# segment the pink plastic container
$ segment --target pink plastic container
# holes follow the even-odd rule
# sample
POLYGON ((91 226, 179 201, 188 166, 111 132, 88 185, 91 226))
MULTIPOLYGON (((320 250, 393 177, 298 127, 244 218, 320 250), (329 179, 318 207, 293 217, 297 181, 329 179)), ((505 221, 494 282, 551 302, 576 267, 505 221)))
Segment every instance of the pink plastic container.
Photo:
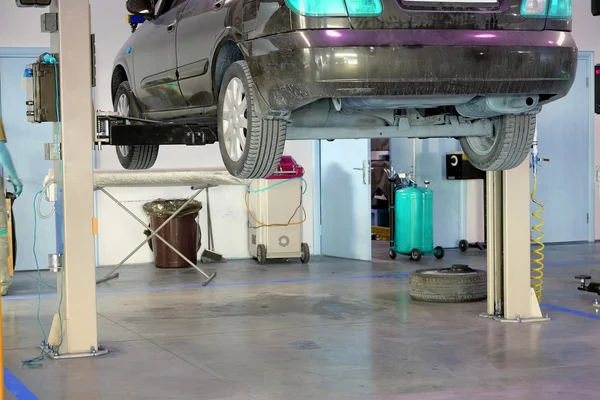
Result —
POLYGON ((292 156, 282 156, 281 160, 276 172, 270 176, 265 179, 288 179, 299 178, 303 177, 305 172, 303 167, 298 164, 293 158, 292 156))

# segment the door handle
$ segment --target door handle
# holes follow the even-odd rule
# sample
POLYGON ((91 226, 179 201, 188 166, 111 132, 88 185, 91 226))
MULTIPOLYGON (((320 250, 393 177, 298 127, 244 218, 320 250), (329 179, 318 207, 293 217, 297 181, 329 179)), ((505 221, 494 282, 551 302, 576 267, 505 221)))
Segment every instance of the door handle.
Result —
POLYGON ((174 22, 167 26, 167 30, 168 32, 172 32, 174 29, 177 22, 178 21, 174 21, 174 22))
POLYGON ((361 168, 352 168, 355 170, 362 171, 363 173, 363 184, 368 185, 372 184, 371 183, 371 171, 374 169, 371 166, 370 161, 366 160, 363 160, 363 167, 361 168))
POLYGON ((222 8, 224 4, 224 0, 216 0, 214 4, 214 9, 216 10, 220 10, 222 8))

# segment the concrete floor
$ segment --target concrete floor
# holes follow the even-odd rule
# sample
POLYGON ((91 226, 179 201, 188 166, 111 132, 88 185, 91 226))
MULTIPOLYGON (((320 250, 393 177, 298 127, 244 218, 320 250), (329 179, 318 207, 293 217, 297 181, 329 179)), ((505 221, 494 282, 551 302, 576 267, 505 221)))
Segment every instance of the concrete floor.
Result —
MULTIPOLYGON (((486 303, 440 305, 410 301, 406 275, 415 269, 448 265, 456 261, 483 269, 486 253, 471 249, 466 255, 451 249, 443 262, 427 256, 418 264, 401 257, 393 262, 386 255, 385 243, 378 243, 377 260, 371 263, 317 257, 308 267, 295 262, 260 266, 251 261, 236 261, 209 267, 220 272, 212 285, 201 289, 202 278, 193 270, 164 271, 150 266, 124 267, 119 279, 99 285, 98 312, 100 342, 112 352, 107 356, 94 359, 62 361, 45 360, 41 369, 22 368, 21 361, 39 354, 35 347, 42 339, 36 320, 37 280, 35 273, 17 273, 9 297, 4 298, 4 356, 9 375, 7 383, 17 399, 227 399, 231 400, 360 399, 401 400, 418 399, 540 399, 595 398, 600 388, 600 367, 594 355, 600 354, 600 341, 596 341, 600 319, 592 306, 595 296, 576 291, 575 274, 587 273, 600 279, 600 248, 594 244, 553 246, 548 248, 543 310, 554 320, 543 324, 503 324, 479 317, 486 303)), ((43 273, 41 318, 48 324, 56 304, 54 274, 43 273)))

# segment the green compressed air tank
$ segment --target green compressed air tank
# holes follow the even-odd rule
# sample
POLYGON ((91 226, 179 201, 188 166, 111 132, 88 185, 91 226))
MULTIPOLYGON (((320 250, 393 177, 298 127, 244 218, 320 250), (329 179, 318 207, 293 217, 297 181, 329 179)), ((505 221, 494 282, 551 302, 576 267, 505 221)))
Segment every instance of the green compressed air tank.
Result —
POLYGON ((408 255, 416 248, 425 255, 434 251, 433 238, 433 193, 430 189, 412 186, 399 189, 395 194, 395 251, 401 254, 408 255))

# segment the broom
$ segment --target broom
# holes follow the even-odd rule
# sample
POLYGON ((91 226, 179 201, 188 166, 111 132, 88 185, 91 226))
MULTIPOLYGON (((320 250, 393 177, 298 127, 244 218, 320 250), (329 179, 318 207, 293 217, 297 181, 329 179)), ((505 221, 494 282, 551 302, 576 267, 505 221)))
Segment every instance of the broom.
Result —
POLYGON ((209 190, 210 189, 206 188, 206 200, 207 218, 208 240, 208 248, 204 250, 201 256, 201 261, 203 264, 212 263, 222 263, 227 261, 222 255, 214 251, 214 244, 212 224, 210 205, 209 194, 209 190))

